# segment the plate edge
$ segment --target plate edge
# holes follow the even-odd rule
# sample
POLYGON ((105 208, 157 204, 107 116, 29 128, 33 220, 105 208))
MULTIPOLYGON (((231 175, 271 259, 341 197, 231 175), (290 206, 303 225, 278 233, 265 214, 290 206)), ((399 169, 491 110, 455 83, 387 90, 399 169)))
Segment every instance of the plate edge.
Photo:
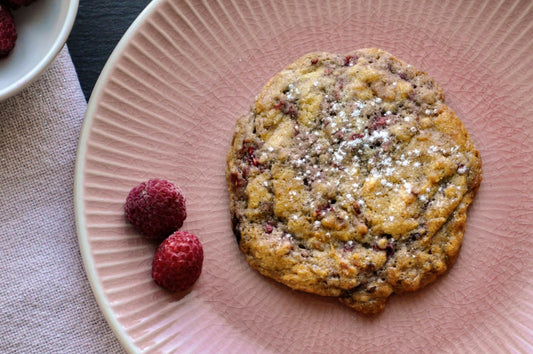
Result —
POLYGON ((111 73, 124 48, 129 44, 131 38, 152 12, 156 10, 165 0, 152 0, 140 13, 126 31, 113 50, 99 76, 89 100, 82 124, 77 150, 75 164, 73 194, 76 229, 79 247, 86 274, 97 303, 106 320, 116 337, 127 352, 134 353, 141 353, 141 352, 113 312, 96 273, 95 264, 90 253, 90 247, 86 231, 86 224, 83 194, 85 158, 90 127, 94 119, 97 101, 101 97, 104 86, 108 81, 111 73))

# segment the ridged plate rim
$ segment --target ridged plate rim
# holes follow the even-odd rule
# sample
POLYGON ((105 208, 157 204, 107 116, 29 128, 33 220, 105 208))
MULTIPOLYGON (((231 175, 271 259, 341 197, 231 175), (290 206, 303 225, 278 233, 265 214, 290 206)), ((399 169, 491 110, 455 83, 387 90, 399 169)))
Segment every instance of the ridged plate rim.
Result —
POLYGON ((74 203, 76 226, 80 250, 85 270, 97 303, 116 337, 127 351, 133 353, 140 353, 141 351, 135 344, 131 337, 127 335, 123 327, 118 320, 116 315, 105 296, 102 284, 99 280, 96 270, 95 262, 90 253, 90 248, 86 226, 87 224, 84 212, 83 199, 84 192, 83 188, 84 182, 85 155, 87 150, 87 145, 89 137, 90 129, 99 100, 103 93, 103 87, 110 78, 112 70, 116 62, 120 57, 124 49, 130 42, 131 38, 142 24, 159 5, 164 0, 152 0, 135 19, 117 44, 103 68, 94 87, 93 91, 88 102, 86 113, 82 124, 76 158, 74 177, 74 203))

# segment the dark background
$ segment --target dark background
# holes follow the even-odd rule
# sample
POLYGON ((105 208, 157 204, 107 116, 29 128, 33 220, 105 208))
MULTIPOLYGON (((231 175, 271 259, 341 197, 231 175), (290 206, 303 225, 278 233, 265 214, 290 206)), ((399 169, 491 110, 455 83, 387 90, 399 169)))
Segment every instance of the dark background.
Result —
POLYGON ((79 77, 80 83, 86 98, 88 100, 100 73, 107 60, 118 42, 134 20, 150 2, 150 0, 80 0, 78 14, 67 42, 68 48, 79 77))

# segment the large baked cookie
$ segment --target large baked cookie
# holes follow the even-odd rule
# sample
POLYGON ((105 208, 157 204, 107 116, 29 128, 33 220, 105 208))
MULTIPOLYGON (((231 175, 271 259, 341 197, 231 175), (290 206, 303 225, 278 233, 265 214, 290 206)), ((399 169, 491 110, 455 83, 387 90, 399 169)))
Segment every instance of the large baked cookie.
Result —
POLYGON ((346 55, 319 53, 305 55, 273 77, 259 93, 249 112, 238 119, 227 161, 227 176, 233 229, 241 249, 250 265, 261 273, 292 288, 321 295, 337 297, 345 304, 361 312, 372 314, 382 311, 390 294, 416 290, 431 282, 450 267, 458 255, 465 227, 467 209, 481 183, 481 159, 462 123, 447 105, 442 91, 428 75, 379 49, 361 49, 346 55))

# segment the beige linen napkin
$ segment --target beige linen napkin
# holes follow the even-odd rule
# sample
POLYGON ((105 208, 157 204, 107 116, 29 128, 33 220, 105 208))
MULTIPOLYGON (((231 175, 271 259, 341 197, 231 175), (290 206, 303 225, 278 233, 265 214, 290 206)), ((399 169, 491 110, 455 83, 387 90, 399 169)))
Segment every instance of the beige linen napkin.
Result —
POLYGON ((97 305, 85 274, 78 246, 73 207, 73 175, 78 138, 86 104, 66 46, 51 66, 38 80, 18 95, 0 103, 0 353, 107 353, 122 352, 121 347, 103 317, 97 305))

